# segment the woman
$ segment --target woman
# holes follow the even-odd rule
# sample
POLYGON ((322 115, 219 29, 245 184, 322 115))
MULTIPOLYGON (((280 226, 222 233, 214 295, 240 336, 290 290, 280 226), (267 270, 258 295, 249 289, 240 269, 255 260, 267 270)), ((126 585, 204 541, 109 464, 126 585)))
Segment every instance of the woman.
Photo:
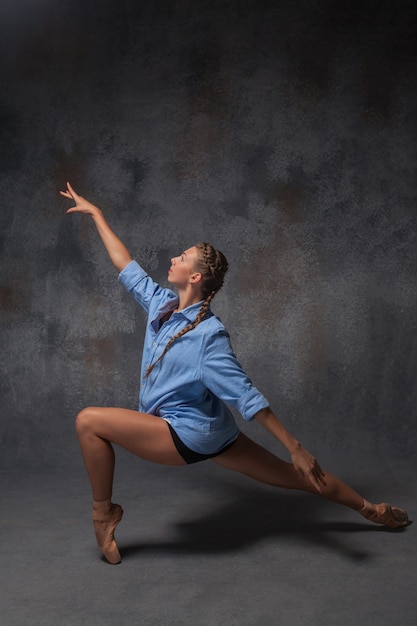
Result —
POLYGON ((216 463, 270 485, 307 491, 352 508, 369 520, 394 528, 401 528, 409 523, 406 512, 385 503, 372 505, 351 488, 321 468, 318 462, 285 428, 273 413, 266 398, 256 389, 243 371, 231 348, 227 331, 210 310, 211 300, 221 287, 228 265, 222 253, 205 243, 193 246, 171 260, 167 281, 176 289, 178 295, 157 285, 131 257, 125 246, 110 229, 100 209, 83 198, 67 182, 67 190, 59 193, 76 203, 67 213, 78 212, 91 215, 111 260, 119 272, 119 279, 146 311, 148 315, 142 362, 139 412, 120 408, 87 407, 77 416, 76 427, 83 458, 92 488, 94 528, 98 545, 108 561, 115 564, 122 560, 113 534, 124 513, 120 505, 111 503, 114 466, 113 443, 120 445, 143 459, 163 464, 178 466, 210 458, 216 463), (257 444, 239 431, 226 404, 236 407, 247 421, 253 418, 285 446, 290 455, 292 463, 285 462, 257 444))

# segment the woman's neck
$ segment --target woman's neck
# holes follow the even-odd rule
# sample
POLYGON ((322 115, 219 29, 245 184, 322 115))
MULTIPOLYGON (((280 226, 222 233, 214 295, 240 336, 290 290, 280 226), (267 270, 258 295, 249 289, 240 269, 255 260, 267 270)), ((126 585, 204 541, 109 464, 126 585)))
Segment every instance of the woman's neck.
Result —
POLYGON ((178 290, 179 303, 176 310, 180 311, 192 305, 202 301, 204 299, 202 294, 200 290, 192 290, 186 289, 184 290, 178 290))

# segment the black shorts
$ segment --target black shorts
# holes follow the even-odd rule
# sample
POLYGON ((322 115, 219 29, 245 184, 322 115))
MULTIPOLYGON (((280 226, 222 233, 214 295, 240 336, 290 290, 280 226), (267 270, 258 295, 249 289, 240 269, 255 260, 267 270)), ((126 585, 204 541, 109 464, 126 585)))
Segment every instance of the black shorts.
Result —
POLYGON ((208 454, 199 453, 192 450, 185 445, 171 425, 167 422, 173 441, 177 450, 181 456, 186 462, 188 464, 190 464, 206 460, 207 459, 215 457, 224 452, 232 446, 236 441, 236 439, 222 448, 218 451, 214 453, 208 454))

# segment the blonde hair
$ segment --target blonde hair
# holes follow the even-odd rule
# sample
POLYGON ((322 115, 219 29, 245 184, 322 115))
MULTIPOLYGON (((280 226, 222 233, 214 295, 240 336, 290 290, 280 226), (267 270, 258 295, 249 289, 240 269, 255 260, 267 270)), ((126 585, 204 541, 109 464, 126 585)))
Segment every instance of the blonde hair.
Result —
POLYGON ((195 246, 198 252, 196 264, 196 270, 202 274, 202 293, 204 300, 196 317, 195 321, 188 325, 172 337, 170 339, 158 359, 151 365, 147 368, 146 377, 152 372, 157 363, 161 361, 173 343, 185 334, 192 330, 205 319, 211 302, 214 297, 223 285, 225 275, 228 269, 228 263, 226 258, 223 253, 216 249, 208 243, 200 243, 195 246))

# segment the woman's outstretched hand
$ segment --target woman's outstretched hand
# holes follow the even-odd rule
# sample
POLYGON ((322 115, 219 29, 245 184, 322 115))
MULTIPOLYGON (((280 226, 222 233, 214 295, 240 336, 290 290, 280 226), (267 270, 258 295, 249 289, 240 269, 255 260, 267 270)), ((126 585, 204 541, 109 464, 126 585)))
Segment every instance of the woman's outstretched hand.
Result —
POLYGON ((298 473, 309 480, 319 492, 322 492, 324 487, 326 486, 325 475, 318 462, 312 455, 299 444, 298 445, 295 450, 291 452, 291 457, 294 467, 298 473))
POLYGON ((78 212, 91 215, 93 219, 98 232, 112 262, 119 272, 129 263, 132 259, 126 247, 110 228, 100 209, 76 193, 68 181, 66 191, 60 191, 61 195, 75 202, 75 206, 70 208, 65 212, 70 213, 78 212))
POLYGON ((82 197, 78 195, 72 187, 68 181, 67 184, 67 191, 60 191, 61 195, 69 199, 71 199, 75 202, 75 206, 68 209, 66 213, 80 212, 83 213, 93 215, 98 212, 100 212, 100 209, 82 197))

